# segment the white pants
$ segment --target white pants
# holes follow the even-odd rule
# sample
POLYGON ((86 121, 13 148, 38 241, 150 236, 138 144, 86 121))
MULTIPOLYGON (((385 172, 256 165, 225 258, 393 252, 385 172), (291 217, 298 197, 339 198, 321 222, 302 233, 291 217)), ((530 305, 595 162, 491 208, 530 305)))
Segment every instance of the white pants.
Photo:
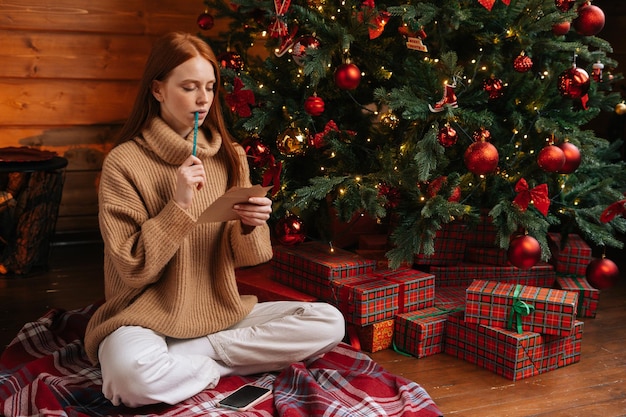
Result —
POLYGON ((343 339, 345 327, 343 317, 339 311, 330 304, 280 301, 274 302, 258 303, 247 317, 229 329, 197 339, 172 339, 145 328, 137 326, 125 326, 118 329, 103 340, 99 347, 99 359, 102 371, 103 393, 113 404, 134 407, 161 402, 175 404, 192 396, 207 388, 214 388, 222 375, 244 375, 281 370, 292 363, 315 357, 332 349, 343 339))

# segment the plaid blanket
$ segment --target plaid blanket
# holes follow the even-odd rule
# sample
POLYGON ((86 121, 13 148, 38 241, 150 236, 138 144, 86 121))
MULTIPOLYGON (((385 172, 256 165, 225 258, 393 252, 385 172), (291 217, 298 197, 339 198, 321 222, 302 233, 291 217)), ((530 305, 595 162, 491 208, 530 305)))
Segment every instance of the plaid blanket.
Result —
POLYGON ((269 373, 245 377, 233 376, 222 378, 215 389, 208 389, 187 400, 175 405, 160 404, 133 409, 113 406, 101 393, 101 376, 99 368, 92 366, 85 354, 82 341, 87 322, 97 306, 91 305, 81 309, 68 311, 53 309, 37 320, 26 324, 0 357, 0 414, 7 417, 20 416, 57 416, 82 417, 105 416, 254 416, 265 417, 278 416, 291 417, 332 416, 341 417, 416 416, 423 417, 440 416, 441 412, 424 389, 416 383, 389 373, 364 354, 345 344, 341 344, 332 351, 310 363, 296 363, 279 373, 269 373), (217 408, 217 402, 242 385, 253 382, 258 385, 273 388, 273 395, 249 411, 240 412, 217 408))

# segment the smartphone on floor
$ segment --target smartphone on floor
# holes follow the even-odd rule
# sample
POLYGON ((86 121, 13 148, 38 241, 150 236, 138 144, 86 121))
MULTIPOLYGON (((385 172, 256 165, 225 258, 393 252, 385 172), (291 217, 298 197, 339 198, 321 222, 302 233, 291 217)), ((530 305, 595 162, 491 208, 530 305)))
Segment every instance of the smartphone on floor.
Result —
POLYGON ((245 411, 264 400, 266 398, 271 394, 271 389, 261 387, 254 385, 248 384, 239 388, 217 403, 222 407, 239 411, 245 411))

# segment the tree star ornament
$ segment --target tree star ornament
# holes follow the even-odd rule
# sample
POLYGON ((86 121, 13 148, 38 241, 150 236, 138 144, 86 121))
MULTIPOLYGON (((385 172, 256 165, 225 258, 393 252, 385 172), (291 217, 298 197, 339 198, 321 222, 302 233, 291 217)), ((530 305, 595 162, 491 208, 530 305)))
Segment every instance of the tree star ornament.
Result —
POLYGON ((518 194, 513 201, 514 204, 519 207, 521 211, 525 211, 531 202, 544 216, 547 216, 550 205, 550 200, 548 196, 548 188, 547 184, 541 184, 530 190, 527 182, 523 177, 516 183, 515 190, 518 194))

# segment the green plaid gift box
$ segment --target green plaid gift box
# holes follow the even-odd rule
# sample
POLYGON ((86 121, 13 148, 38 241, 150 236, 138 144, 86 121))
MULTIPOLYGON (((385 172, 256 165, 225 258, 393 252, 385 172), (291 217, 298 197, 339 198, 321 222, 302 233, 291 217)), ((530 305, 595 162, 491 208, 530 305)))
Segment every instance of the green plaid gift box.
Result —
POLYGON ((318 242, 307 242, 296 246, 273 246, 274 255, 271 262, 276 280, 294 288, 323 300, 330 301, 332 296, 331 282, 372 272, 377 264, 374 260, 366 259, 349 251, 338 248, 331 249, 329 245, 318 242))
POLYGON ((594 318, 596 313, 599 302, 600 291, 589 284, 586 277, 567 277, 557 276, 556 283, 556 287, 563 290, 577 292, 579 295, 577 317, 594 318))
POLYGON ((579 236, 575 234, 569 234, 565 240, 559 233, 549 233, 549 242, 552 255, 551 263, 553 263, 556 271, 560 273, 581 276, 585 276, 587 267, 592 260, 592 250, 588 244, 579 236))
POLYGON ((443 352, 444 348, 444 342, 446 321, 452 310, 441 309, 436 307, 432 307, 413 312, 398 314, 395 319, 394 336, 394 348, 399 351, 410 354, 418 358, 429 356, 443 352))
POLYGON ((506 250, 499 248, 491 248, 475 247, 466 247, 465 257, 465 261, 470 263, 491 265, 498 266, 509 266, 511 265, 508 259, 508 255, 506 250))
POLYGON ((556 277, 553 265, 545 263, 540 263, 528 269, 522 269, 512 266, 497 266, 481 264, 464 263, 459 265, 439 266, 431 266, 429 270, 435 277, 435 283, 436 287, 468 287, 474 280, 479 279, 491 280, 526 285, 541 287, 552 287, 556 277))
POLYGON ((573 329, 577 311, 578 293, 574 292, 555 289, 519 285, 487 280, 476 280, 467 288, 466 295, 465 322, 515 330, 520 330, 562 336, 570 335, 573 329), (524 305, 530 305, 530 311, 524 311, 524 305))
POLYGON ((332 286, 334 294, 334 304, 341 311, 348 322, 356 325, 363 326, 394 318, 398 311, 399 301, 399 289, 400 285, 371 275, 365 275, 354 277, 333 281, 332 286))
POLYGON ((466 240, 465 231, 467 226, 462 223, 455 222, 442 225, 442 228, 436 232, 434 240, 434 253, 428 256, 421 254, 417 254, 414 259, 416 264, 425 265, 442 265, 457 264, 463 260, 466 246, 466 240))
POLYGON ((376 270, 373 274, 376 276, 399 284, 399 300, 398 313, 404 313, 419 310, 434 306, 435 290, 435 279, 434 275, 411 268, 399 268, 395 270, 390 269, 376 270))
POLYGON ((525 331, 520 333, 494 327, 468 323, 460 316, 451 315, 446 324, 444 347, 446 353, 478 365, 497 374, 514 381, 534 376, 564 366, 580 361, 582 330, 582 322, 576 321, 572 334, 564 337, 560 337, 525 331))

